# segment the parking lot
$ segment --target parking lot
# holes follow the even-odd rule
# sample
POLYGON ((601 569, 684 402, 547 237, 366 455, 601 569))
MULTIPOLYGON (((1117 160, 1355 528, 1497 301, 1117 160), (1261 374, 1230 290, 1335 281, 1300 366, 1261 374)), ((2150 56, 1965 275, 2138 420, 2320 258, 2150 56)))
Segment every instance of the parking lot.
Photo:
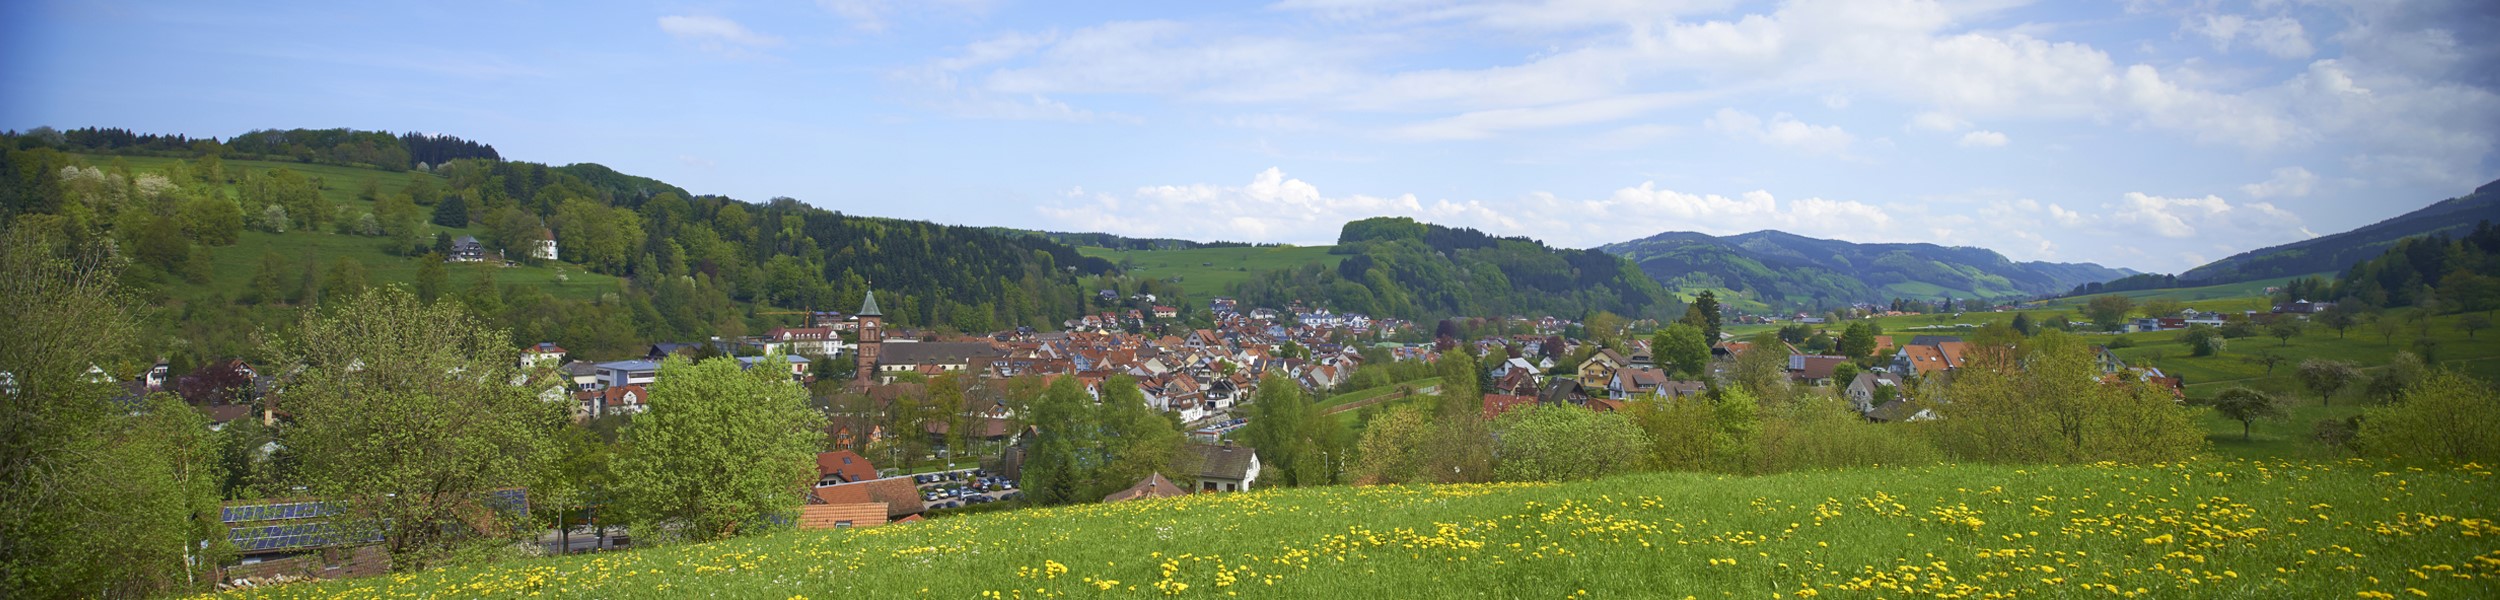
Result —
POLYGON ((928 510, 940 510, 1021 498, 1022 494, 1013 480, 993 475, 979 469, 962 470, 913 475, 928 510))

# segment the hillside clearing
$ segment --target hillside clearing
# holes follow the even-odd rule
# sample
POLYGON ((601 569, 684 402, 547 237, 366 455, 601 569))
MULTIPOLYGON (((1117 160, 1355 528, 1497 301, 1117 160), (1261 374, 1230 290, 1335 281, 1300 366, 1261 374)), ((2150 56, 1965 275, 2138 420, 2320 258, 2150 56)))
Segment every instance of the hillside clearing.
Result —
POLYGON ((1297 267, 1315 262, 1324 268, 1333 268, 1346 257, 1329 253, 1331 246, 1269 246, 1265 247, 1225 247, 1170 250, 1119 250, 1097 247, 1079 247, 1078 251, 1085 256, 1102 258, 1122 265, 1132 277, 1166 280, 1177 279, 1180 286, 1194 298, 1210 298, 1226 294, 1234 284, 1252 279, 1262 272, 1297 267))

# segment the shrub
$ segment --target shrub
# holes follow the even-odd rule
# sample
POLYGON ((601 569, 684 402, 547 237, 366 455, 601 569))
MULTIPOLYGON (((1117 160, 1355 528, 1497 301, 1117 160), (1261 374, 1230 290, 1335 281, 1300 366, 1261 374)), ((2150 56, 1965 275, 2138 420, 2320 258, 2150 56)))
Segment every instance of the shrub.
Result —
POLYGON ((1595 478, 1632 471, 1640 465, 1638 454, 1626 450, 1647 446, 1647 436, 1621 413, 1597 412, 1574 407, 1540 405, 1514 410, 1503 415, 1497 422, 1495 478, 1507 481, 1564 481, 1595 478))
POLYGON ((2419 462, 2484 463, 2500 462, 2500 392, 2492 384, 2452 370, 2438 369, 2403 390, 2396 405, 2368 409, 2353 444, 2361 455, 2419 462))
POLYGON ((1935 464, 1943 459, 1942 453, 1912 424, 1881 424, 1868 422, 1839 398, 1819 395, 1805 397, 1791 406, 1771 409, 1762 426, 1745 472, 1763 474, 1802 470, 1895 465, 1935 464))

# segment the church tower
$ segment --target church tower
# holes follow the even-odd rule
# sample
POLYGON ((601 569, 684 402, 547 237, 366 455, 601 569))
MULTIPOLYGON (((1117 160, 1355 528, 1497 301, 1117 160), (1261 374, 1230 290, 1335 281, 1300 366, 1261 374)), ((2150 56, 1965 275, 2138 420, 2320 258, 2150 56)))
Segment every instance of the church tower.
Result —
POLYGON ((877 304, 872 290, 867 293, 862 306, 857 314, 857 344, 855 385, 867 385, 875 381, 874 376, 877 371, 882 337, 882 314, 877 304))

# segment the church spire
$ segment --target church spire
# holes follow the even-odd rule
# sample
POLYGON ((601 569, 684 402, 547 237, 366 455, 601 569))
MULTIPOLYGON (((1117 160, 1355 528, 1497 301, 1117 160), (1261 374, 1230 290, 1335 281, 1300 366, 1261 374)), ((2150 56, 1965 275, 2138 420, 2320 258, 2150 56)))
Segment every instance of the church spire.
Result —
POLYGON ((873 289, 867 292, 862 306, 856 314, 860 316, 883 316, 875 299, 873 289))

